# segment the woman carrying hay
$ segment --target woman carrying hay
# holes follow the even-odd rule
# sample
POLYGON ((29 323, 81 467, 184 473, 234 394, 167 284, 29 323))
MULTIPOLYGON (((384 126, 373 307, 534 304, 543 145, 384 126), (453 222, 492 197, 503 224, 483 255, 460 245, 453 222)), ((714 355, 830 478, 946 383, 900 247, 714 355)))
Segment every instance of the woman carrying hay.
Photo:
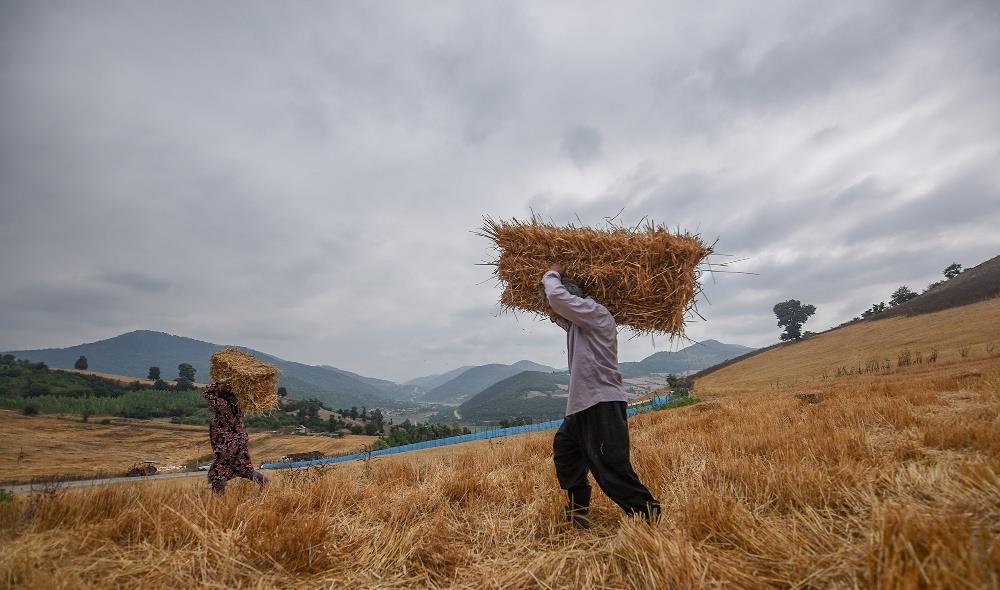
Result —
POLYGON ((262 487, 267 483, 267 479, 261 472, 254 469, 250 459, 248 447, 248 435, 245 427, 243 413, 228 383, 214 381, 202 391, 204 397, 209 403, 211 410, 209 432, 214 458, 207 475, 214 493, 220 495, 224 493, 228 481, 235 477, 242 477, 250 480, 262 487))

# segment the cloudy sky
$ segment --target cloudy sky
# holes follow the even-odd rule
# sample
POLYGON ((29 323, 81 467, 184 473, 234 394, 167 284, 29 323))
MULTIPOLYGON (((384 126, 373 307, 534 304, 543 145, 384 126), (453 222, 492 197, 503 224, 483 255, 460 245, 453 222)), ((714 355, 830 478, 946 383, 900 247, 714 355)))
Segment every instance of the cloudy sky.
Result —
MULTIPOLYGON (((1000 252, 1000 2, 898 2, 378 2, 2 2, 0 16, 0 350, 73 345, 136 329, 154 329, 220 343, 239 343, 285 357, 399 380, 468 364, 529 359, 564 367, 562 330, 544 321, 498 313, 486 241, 472 234, 485 215, 526 217, 531 210, 561 223, 578 219, 596 225, 621 210, 624 223, 645 218, 701 233, 743 273, 706 276, 701 319, 690 325, 689 336, 757 346, 777 341, 773 303, 795 297, 819 308, 805 328, 819 330, 853 317, 903 283, 920 291, 954 260, 970 267, 1000 252)), ((622 361, 681 346, 665 338, 629 340, 622 334, 622 361)))

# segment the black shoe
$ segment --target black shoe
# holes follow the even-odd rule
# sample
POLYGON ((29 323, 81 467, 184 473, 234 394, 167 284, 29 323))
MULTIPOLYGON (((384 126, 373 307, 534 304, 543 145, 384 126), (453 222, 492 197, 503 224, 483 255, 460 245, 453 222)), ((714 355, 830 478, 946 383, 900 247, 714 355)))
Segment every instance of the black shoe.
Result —
POLYGON ((572 510, 564 508, 563 513, 567 522, 579 528, 588 529, 592 528, 592 523, 587 516, 588 510, 579 510, 581 509, 572 510))
POLYGON ((657 502, 652 502, 647 504, 647 509, 643 515, 646 521, 650 524, 655 525, 660 520, 661 514, 661 505, 657 502))

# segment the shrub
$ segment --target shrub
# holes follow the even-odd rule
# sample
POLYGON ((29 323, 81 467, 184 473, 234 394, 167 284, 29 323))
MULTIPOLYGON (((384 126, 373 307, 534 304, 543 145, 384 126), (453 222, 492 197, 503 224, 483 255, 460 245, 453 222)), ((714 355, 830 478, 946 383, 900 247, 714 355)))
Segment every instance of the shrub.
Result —
POLYGON ((27 404, 23 406, 22 411, 23 414, 29 416, 38 415, 39 409, 37 405, 33 404, 27 404))

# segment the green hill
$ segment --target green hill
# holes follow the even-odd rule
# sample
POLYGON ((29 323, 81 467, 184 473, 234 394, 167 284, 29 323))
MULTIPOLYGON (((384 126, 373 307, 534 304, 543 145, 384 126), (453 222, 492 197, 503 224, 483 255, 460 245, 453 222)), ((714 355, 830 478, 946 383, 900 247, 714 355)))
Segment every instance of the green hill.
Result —
MULTIPOLYGON (((155 331, 139 330, 96 342, 58 349, 9 351, 18 358, 45 363, 51 367, 72 368, 79 355, 86 356, 90 370, 145 378, 150 366, 159 366, 164 379, 174 378, 179 363, 189 362, 195 368, 197 381, 207 381, 209 377, 209 365, 211 354, 225 346, 155 331)), ((365 406, 390 408, 399 406, 400 402, 391 399, 386 395, 384 381, 378 387, 358 376, 332 367, 312 366, 285 360, 271 355, 242 347, 238 347, 277 367, 280 372, 279 385, 287 388, 290 397, 299 399, 314 397, 331 407, 365 406)))
POLYGON ((561 373, 530 371, 523 371, 494 384, 460 405, 456 410, 462 419, 475 422, 491 422, 520 417, 530 417, 537 421, 561 418, 565 412, 569 379, 569 373, 561 373))
POLYGON ((429 391, 421 397, 421 401, 455 404, 459 404, 481 392, 487 388, 507 378, 525 371, 553 372, 555 369, 529 361, 523 360, 510 365, 498 364, 483 365, 470 368, 448 381, 429 391))

